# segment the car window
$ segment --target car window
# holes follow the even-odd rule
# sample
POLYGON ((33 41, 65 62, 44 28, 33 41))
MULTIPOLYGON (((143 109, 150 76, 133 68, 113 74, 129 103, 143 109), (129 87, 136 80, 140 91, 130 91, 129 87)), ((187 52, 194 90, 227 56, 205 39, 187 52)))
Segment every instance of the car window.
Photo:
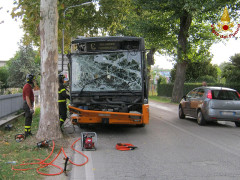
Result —
POLYGON ((213 99, 224 100, 240 100, 239 96, 238 95, 235 91, 219 90, 212 90, 212 95, 213 99))
POLYGON ((195 89, 191 91, 185 96, 188 98, 192 98, 196 97, 197 91, 199 89, 195 89))
POLYGON ((204 89, 200 89, 197 91, 196 98, 201 98, 204 94, 205 90, 204 92, 204 89))

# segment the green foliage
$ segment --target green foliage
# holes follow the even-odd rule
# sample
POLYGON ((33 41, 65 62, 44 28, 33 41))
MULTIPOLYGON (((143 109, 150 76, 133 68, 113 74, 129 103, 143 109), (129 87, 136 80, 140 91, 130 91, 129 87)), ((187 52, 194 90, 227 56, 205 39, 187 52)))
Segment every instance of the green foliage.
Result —
MULTIPOLYGON (((98 31, 96 23, 100 19, 96 17, 98 14, 95 9, 93 5, 87 5, 78 7, 70 8, 66 11, 66 15, 64 20, 64 10, 71 6, 80 4, 85 2, 80 2, 77 0, 59 0, 58 3, 59 20, 58 27, 58 43, 61 48, 62 36, 62 29, 65 28, 65 35, 66 53, 69 49, 69 45, 72 37, 76 37, 76 35, 83 35, 85 34, 90 36, 95 33, 96 35, 98 31)), ((32 42, 39 47, 40 45, 40 0, 22 0, 20 1, 14 0, 15 7, 13 9, 11 14, 13 18, 17 19, 20 18, 22 19, 23 26, 22 26, 25 33, 24 36, 24 44, 29 44, 32 42)))
POLYGON ((166 84, 167 82, 167 78, 163 76, 160 76, 157 83, 160 84, 166 84))
MULTIPOLYGON (((171 93, 173 89, 173 84, 171 83, 169 84, 158 84, 158 90, 157 92, 158 96, 162 96, 171 97, 172 94, 171 93)), ((237 90, 239 93, 240 91, 240 86, 239 82, 237 83, 229 83, 225 84, 219 83, 208 83, 208 86, 225 87, 231 88, 237 90)), ((190 91, 195 88, 198 87, 202 86, 202 83, 185 83, 184 86, 184 92, 183 94, 185 95, 190 91)))
POLYGON ((40 75, 40 68, 39 55, 37 51, 34 51, 32 46, 30 45, 26 45, 28 46, 20 46, 19 49, 20 49, 12 59, 10 59, 10 60, 7 65, 8 65, 9 76, 8 77, 8 85, 11 87, 17 88, 18 87, 22 88, 25 83, 27 73, 28 74, 33 74, 36 76, 40 75))
POLYGON ((240 53, 236 54, 235 55, 230 57, 230 61, 231 61, 233 65, 239 68, 240 68, 240 53))
POLYGON ((217 83, 217 81, 216 77, 214 77, 209 75, 205 75, 200 77, 199 77, 197 81, 198 83, 199 81, 199 83, 204 81, 208 83, 217 83))
MULTIPOLYGON (((135 0, 140 7, 151 14, 151 13, 158 12, 162 13, 159 19, 153 17, 153 22, 161 21, 161 24, 169 23, 170 27, 168 33, 169 40, 162 44, 164 45, 157 48, 163 49, 166 47, 170 46, 169 50, 167 50, 167 53, 174 56, 176 61, 180 64, 179 69, 175 75, 175 80, 173 95, 172 94, 173 101, 178 101, 182 96, 186 70, 186 66, 188 63, 202 61, 206 57, 210 57, 209 49, 213 42, 218 40, 216 35, 212 34, 210 24, 218 22, 221 15, 225 6, 228 5, 228 8, 232 10, 231 13, 231 17, 238 17, 237 10, 240 4, 238 0, 226 1, 213 1, 209 0, 205 1, 200 0, 170 0, 172 1, 164 0, 135 0)), ((149 35, 152 36, 151 31, 149 31, 149 35)), ((164 40, 159 42, 164 42, 165 38, 162 39, 164 40)), ((164 25, 160 27, 168 27, 164 25)), ((145 20, 143 17, 141 21, 145 20)), ((163 30, 161 32, 165 35, 163 30)))
MULTIPOLYGON (((210 60, 206 60, 204 61, 192 62, 188 64, 186 72, 186 82, 199 82, 205 81, 213 83, 217 82, 219 72, 218 69, 217 65, 212 65, 210 62, 210 60)), ((171 82, 174 82, 176 75, 176 63, 174 67, 171 71, 171 82)))
POLYGON ((0 67, 0 89, 6 89, 8 86, 8 82, 7 81, 9 74, 7 66, 2 66, 4 67, 0 67))
MULTIPOLYGON (((69 45, 72 37, 81 36, 87 36, 110 35, 115 35, 117 30, 123 28, 120 22, 125 18, 125 14, 129 12, 130 4, 131 1, 127 0, 96 0, 95 2, 99 4, 99 8, 98 9, 92 4, 89 5, 77 6, 85 2, 77 0, 58 0, 58 12, 59 16, 58 29, 58 44, 59 50, 61 50, 62 44, 62 29, 64 29, 64 46, 65 54, 70 50, 69 45), (65 19, 64 16, 64 11, 65 13, 65 19)), ((36 46, 40 46, 40 34, 39 30, 40 20, 40 0, 23 0, 19 1, 15 0, 14 4, 16 5, 12 12, 12 17, 17 19, 18 18, 22 18, 24 32, 25 32, 24 40, 24 44, 28 44, 33 41, 36 46)))
POLYGON ((230 61, 232 62, 226 63, 225 63, 223 68, 222 77, 226 78, 226 83, 234 83, 239 82, 240 76, 240 53, 236 54, 235 55, 230 57, 230 61))
POLYGON ((158 101, 164 103, 171 103, 171 98, 167 97, 159 96, 149 96, 149 99, 152 100, 158 101))
POLYGON ((171 97, 172 95, 173 88, 173 84, 171 83, 169 84, 158 84, 157 91, 158 96, 162 96, 171 97))

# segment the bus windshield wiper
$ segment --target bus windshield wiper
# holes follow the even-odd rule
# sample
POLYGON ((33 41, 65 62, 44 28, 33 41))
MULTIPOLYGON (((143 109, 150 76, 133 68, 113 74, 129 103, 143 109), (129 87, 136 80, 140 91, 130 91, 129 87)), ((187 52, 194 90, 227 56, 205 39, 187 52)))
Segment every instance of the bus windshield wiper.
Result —
POLYGON ((88 82, 84 84, 79 94, 80 96, 86 86, 98 80, 103 78, 104 77, 108 75, 105 75, 107 74, 103 75, 88 82))

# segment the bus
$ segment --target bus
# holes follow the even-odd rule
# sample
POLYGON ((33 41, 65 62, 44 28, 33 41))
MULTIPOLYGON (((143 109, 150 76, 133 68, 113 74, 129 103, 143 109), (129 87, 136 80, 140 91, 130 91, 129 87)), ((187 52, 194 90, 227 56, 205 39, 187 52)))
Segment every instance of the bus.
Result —
POLYGON ((139 127, 143 127, 149 123, 148 87, 147 69, 146 64, 144 39, 137 37, 79 37, 71 42, 71 53, 68 54, 69 63, 70 101, 69 109, 71 116, 71 120, 72 124, 77 125, 82 128, 92 124, 107 124, 130 125, 134 125, 139 127))

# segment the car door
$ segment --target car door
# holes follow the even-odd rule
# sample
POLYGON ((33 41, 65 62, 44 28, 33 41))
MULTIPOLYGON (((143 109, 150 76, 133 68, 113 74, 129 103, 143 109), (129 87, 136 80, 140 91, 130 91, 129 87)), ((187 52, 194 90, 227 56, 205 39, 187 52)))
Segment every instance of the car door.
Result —
POLYGON ((197 109, 202 106, 203 101, 203 97, 204 93, 205 92, 203 88, 199 88, 199 90, 198 88, 195 95, 192 99, 191 97, 190 108, 190 114, 191 116, 196 118, 197 116, 197 109))
POLYGON ((192 109, 191 111, 191 105, 192 99, 193 101, 195 97, 198 89, 196 88, 194 89, 187 94, 186 97, 185 105, 185 109, 184 113, 191 116, 192 112, 191 114, 192 109))

